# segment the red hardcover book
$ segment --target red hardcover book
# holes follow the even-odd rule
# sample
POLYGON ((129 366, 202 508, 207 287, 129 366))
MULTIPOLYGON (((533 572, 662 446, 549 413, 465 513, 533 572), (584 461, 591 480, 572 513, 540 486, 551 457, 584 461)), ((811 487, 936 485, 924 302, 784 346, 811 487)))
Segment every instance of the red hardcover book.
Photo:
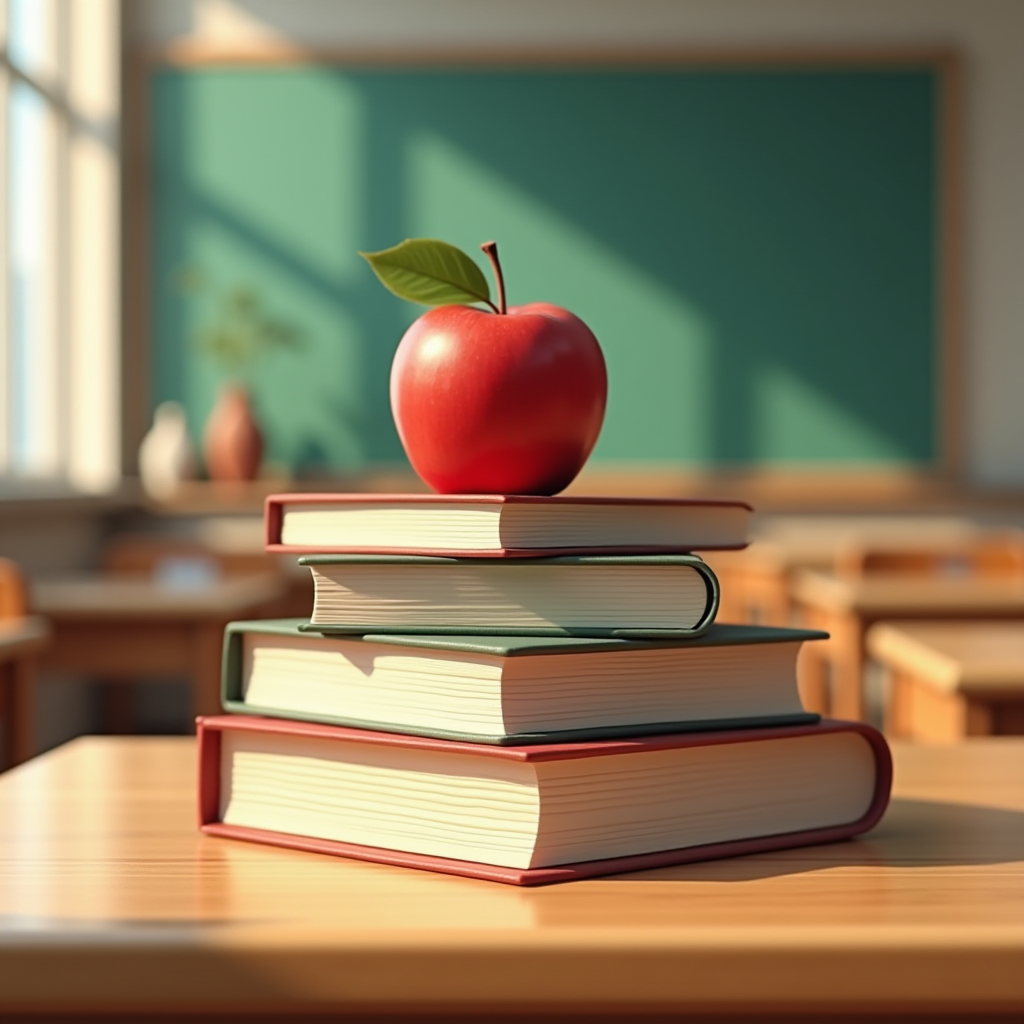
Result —
POLYGON ((734 549, 746 546, 751 507, 743 502, 665 499, 503 495, 319 494, 271 494, 265 504, 266 547, 269 552, 318 554, 404 554, 506 558, 605 553, 632 554, 679 553, 695 550, 734 549))
POLYGON ((890 754, 882 735, 863 723, 826 720, 813 725, 578 743, 501 747, 245 716, 199 718, 199 825, 206 834, 521 885, 535 885, 836 841, 860 834, 878 822, 888 803, 892 773, 890 754))

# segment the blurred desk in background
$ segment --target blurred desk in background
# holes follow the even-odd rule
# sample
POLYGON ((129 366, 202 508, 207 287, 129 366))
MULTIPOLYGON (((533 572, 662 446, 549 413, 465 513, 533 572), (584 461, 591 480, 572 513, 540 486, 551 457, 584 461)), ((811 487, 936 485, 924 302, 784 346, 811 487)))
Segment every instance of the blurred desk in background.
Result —
POLYGON ((219 580, 197 586, 165 586, 152 580, 95 576, 36 583, 33 589, 33 607, 53 623, 53 641, 41 660, 41 667, 121 684, 180 674, 189 678, 195 714, 218 714, 223 627, 231 620, 263 617, 275 613, 287 586, 280 576, 269 573, 219 580))
POLYGON ((186 516, 232 516, 261 515, 266 498, 272 494, 289 492, 318 493, 430 493, 429 489, 410 468, 385 466, 360 472, 320 478, 294 478, 284 475, 265 477, 252 481, 182 481, 172 497, 164 499, 146 498, 146 508, 152 516, 171 518, 186 516))
POLYGON ((886 669, 888 693, 885 714, 885 730, 888 736, 935 742, 956 742, 967 736, 1024 734, 1024 622, 933 622, 877 623, 868 630, 866 640, 869 655, 886 669))
POLYGON ((313 587, 310 570, 298 564, 297 556, 270 555, 265 550, 265 530, 262 516, 202 516, 186 523, 186 529, 174 532, 121 532, 107 541, 101 556, 102 570, 105 575, 130 580, 150 580, 157 582, 203 584, 258 575, 272 574, 280 578, 284 590, 273 608, 266 613, 278 617, 309 617, 313 602, 313 587))
POLYGON ((808 569, 831 571, 843 552, 863 544, 896 548, 910 544, 936 544, 955 545, 976 536, 984 527, 967 517, 910 515, 808 516, 773 516, 757 523, 752 544, 742 551, 706 553, 705 557, 718 576, 722 586, 720 621, 783 626, 792 625, 794 610, 790 594, 792 580, 798 571, 808 569))
POLYGON ((987 740, 946 748, 895 745, 895 797, 883 821, 869 835, 850 842, 528 889, 201 836, 196 829, 194 741, 189 738, 88 738, 75 741, 0 778, 0 1015, 87 1012, 141 1020, 148 1014, 222 1013, 215 1020, 291 1020, 304 1014, 333 1013, 355 1020, 474 1020, 498 1014, 501 1021, 570 1019, 747 1022, 761 1015, 773 1020, 892 1021, 1019 1021, 1024 1004, 1024 740, 987 740))
POLYGON ((790 587, 796 620, 804 627, 828 631, 831 639, 804 645, 800 666, 801 695, 807 707, 843 718, 864 719, 863 673, 865 660, 865 635, 868 628, 881 620, 1019 619, 1024 616, 1024 577, 947 577, 873 574, 854 580, 819 572, 803 571, 796 574, 790 587))

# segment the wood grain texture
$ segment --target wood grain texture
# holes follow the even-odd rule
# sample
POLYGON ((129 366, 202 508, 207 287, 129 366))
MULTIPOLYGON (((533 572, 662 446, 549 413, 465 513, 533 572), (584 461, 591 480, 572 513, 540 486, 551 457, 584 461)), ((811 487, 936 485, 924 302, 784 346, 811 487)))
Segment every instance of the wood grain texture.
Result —
POLYGON ((950 748, 896 747, 895 799, 882 824, 860 841, 529 890, 202 837, 195 826, 193 743, 186 738, 77 740, 0 778, 0 1013, 83 1011, 327 1012, 583 1011, 718 1012, 1024 1012, 1024 741, 986 740, 950 748))

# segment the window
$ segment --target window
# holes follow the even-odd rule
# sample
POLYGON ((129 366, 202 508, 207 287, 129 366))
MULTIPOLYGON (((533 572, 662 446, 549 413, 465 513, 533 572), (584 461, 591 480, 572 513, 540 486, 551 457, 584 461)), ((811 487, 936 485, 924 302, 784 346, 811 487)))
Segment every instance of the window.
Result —
POLYGON ((117 0, 0 0, 0 37, 4 47, 0 71, 0 359, 0 477, 65 482, 82 491, 104 491, 115 485, 120 475, 119 178, 118 132, 120 60, 117 0))

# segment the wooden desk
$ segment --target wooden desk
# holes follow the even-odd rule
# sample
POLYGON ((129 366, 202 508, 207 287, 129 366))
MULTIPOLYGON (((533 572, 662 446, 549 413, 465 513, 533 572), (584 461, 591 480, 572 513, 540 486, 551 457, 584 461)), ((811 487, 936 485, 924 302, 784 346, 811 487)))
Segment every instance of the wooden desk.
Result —
POLYGON ((862 719, 864 715, 863 675, 866 629, 880 620, 1016 619, 1024 616, 1024 579, 993 577, 945 578, 874 574, 857 579, 843 579, 827 573, 804 571, 795 576, 790 590, 799 624, 830 632, 830 640, 806 644, 801 656, 801 694, 807 706, 845 718, 862 719))
POLYGON ((3 760, 0 770, 23 762, 31 756, 34 733, 34 684, 37 659, 49 640, 51 631, 47 621, 37 616, 23 616, 17 618, 0 620, 0 727, 3 731, 3 760))
POLYGON ((930 741, 955 742, 969 735, 1024 734, 1024 622, 980 622, 936 622, 878 623, 866 633, 867 652, 888 670, 888 692, 885 723, 886 734, 930 741))
POLYGON ((134 680, 157 676, 184 675, 190 677, 194 710, 198 714, 219 713, 220 668, 224 626, 233 619, 256 618, 284 593, 285 582, 272 574, 228 579, 197 588, 164 588, 150 581, 95 577, 38 583, 33 590, 33 606, 51 621, 55 635, 40 664, 43 668, 114 680, 134 680))
POLYGON ((982 740, 952 748, 896 746, 895 802, 877 829, 858 841, 529 890, 205 837, 195 830, 193 741, 188 738, 85 738, 0 777, 0 1015, 49 1011, 274 1013, 404 1011, 450 1020, 459 1012, 526 1014, 600 1011, 624 1021, 642 1013, 712 1015, 719 1024, 760 1014, 843 1015, 846 1024, 872 1012, 932 1015, 913 1019, 1021 1019, 1024 1003, 1024 740, 982 740))
POLYGON ((904 547, 910 544, 960 544, 979 534, 982 527, 967 518, 952 516, 775 516, 758 523, 753 541, 747 549, 734 552, 709 552, 704 556, 719 577, 722 588, 720 620, 782 626, 792 625, 794 613, 790 592, 791 582, 799 571, 809 569, 831 571, 840 551, 862 544, 884 547, 904 547))

